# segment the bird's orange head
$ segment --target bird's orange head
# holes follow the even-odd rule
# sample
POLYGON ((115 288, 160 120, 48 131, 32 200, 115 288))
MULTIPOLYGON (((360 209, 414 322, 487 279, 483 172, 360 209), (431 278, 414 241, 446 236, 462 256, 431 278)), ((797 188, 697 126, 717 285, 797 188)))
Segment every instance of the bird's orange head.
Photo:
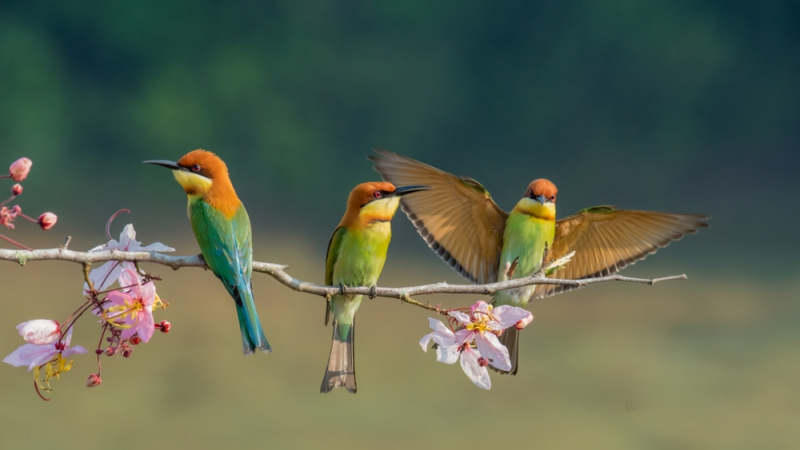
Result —
POLYGON ((550 181, 546 179, 537 179, 530 183, 523 198, 518 203, 515 207, 516 211, 545 220, 555 220, 555 205, 558 191, 555 185, 550 181))
POLYGON ((227 216, 232 217, 241 204, 231 183, 226 164, 217 156, 213 153, 202 149, 197 149, 186 154, 176 162, 160 160, 144 161, 147 163, 159 165, 173 170, 173 175, 189 197, 199 197, 227 216))
POLYGON ((409 186, 397 188, 390 182, 368 182, 357 185, 350 193, 348 198, 347 209, 339 225, 341 227, 365 227, 377 222, 387 222, 392 219, 399 205, 401 196, 430 188, 426 186, 409 186))

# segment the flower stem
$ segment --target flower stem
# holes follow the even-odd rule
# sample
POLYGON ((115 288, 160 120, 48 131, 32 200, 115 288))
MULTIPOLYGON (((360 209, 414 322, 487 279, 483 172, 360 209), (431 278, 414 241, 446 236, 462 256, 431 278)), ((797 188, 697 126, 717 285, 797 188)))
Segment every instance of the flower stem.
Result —
POLYGON ((0 233, 0 238, 4 239, 12 244, 29 251, 33 251, 32 249, 20 243, 1 234, 0 233))

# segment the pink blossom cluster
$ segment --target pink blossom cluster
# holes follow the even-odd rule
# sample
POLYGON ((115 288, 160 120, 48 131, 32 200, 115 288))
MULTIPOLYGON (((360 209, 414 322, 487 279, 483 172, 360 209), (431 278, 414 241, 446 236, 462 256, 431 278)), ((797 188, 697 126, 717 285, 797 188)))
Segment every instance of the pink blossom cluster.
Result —
POLYGON ((437 319, 429 318, 429 324, 433 331, 422 338, 419 344, 426 353, 431 340, 435 343, 437 361, 447 364, 452 364, 460 360, 461 368, 474 384, 484 389, 491 389, 491 381, 486 366, 490 365, 499 370, 508 371, 512 368, 508 350, 498 339, 505 329, 512 327, 521 330, 533 320, 532 314, 521 308, 504 305, 495 308, 482 300, 469 308, 469 313, 455 310, 448 313, 449 318, 457 325, 455 330, 437 319))
MULTIPOLYGON (((88 388, 102 384, 100 356, 104 354, 110 356, 118 354, 126 358, 131 356, 135 345, 149 342, 157 328, 164 333, 170 332, 171 324, 165 320, 155 324, 153 313, 156 308, 164 308, 169 305, 160 299, 156 292, 153 276, 141 273, 132 262, 111 261, 90 271, 83 289, 86 300, 67 320, 60 324, 56 321, 39 319, 22 323, 16 328, 26 343, 2 360, 16 367, 27 366, 29 371, 34 370, 37 392, 51 391, 50 381, 69 371, 73 362, 66 357, 87 352, 82 346, 69 347, 73 327, 84 312, 90 311, 98 317, 101 328, 100 344, 95 351, 98 369, 89 376, 86 383, 88 388), (118 286, 112 289, 115 282, 118 286)), ((123 229, 119 241, 112 239, 106 244, 93 248, 90 252, 111 250, 130 251, 173 251, 173 249, 159 243, 143 246, 135 238, 135 232, 132 225, 128 225, 123 229)))

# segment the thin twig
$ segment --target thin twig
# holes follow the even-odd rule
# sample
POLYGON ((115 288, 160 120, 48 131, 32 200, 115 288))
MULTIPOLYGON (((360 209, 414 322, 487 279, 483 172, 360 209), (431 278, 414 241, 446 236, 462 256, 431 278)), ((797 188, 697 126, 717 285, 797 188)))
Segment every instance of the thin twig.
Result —
MULTIPOLYGON (((410 296, 438 294, 468 294, 491 295, 499 291, 531 285, 560 285, 580 287, 611 281, 638 283, 651 285, 659 282, 686 279, 686 274, 650 279, 634 278, 614 274, 608 276, 576 280, 546 278, 541 275, 479 285, 449 284, 445 282, 417 286, 394 288, 347 287, 347 294, 369 295, 372 291, 378 297, 392 298, 430 310, 439 311, 438 307, 412 300, 410 296)), ((197 256, 171 256, 153 252, 122 252, 118 251, 80 252, 57 248, 28 251, 0 249, 0 260, 19 262, 62 260, 82 264, 84 268, 84 278, 88 281, 88 269, 92 263, 110 261, 130 261, 140 263, 153 263, 167 266, 177 270, 183 267, 193 267, 208 268, 204 260, 197 256)), ((287 273, 288 266, 264 262, 253 262, 253 271, 268 274, 284 285, 295 291, 318 295, 327 298, 340 293, 341 287, 321 285, 297 279, 287 273)), ((90 290, 94 287, 89 282, 90 290)))

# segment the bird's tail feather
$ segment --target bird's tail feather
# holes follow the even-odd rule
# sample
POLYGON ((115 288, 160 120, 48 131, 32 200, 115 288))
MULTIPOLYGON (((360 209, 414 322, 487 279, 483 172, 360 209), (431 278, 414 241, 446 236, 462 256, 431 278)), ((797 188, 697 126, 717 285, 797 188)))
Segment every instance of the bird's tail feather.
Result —
POLYGON ((233 294, 236 304, 238 317, 242 335, 243 343, 243 351, 245 356, 251 355, 258 349, 266 353, 271 353, 271 348, 262 329, 254 303, 251 285, 246 287, 237 289, 233 294))
POLYGON ((327 393, 338 387, 345 387, 350 393, 356 393, 357 388, 355 375, 354 352, 354 323, 350 325, 346 340, 342 340, 337 322, 334 318, 333 325, 333 330, 332 345, 329 359, 325 374, 320 389, 320 393, 327 393))
POLYGON ((511 365, 511 371, 506 371, 500 370, 490 365, 493 370, 502 374, 507 374, 516 375, 518 367, 518 357, 519 331, 514 327, 510 327, 503 331, 502 335, 499 337, 500 343, 508 348, 511 365))

